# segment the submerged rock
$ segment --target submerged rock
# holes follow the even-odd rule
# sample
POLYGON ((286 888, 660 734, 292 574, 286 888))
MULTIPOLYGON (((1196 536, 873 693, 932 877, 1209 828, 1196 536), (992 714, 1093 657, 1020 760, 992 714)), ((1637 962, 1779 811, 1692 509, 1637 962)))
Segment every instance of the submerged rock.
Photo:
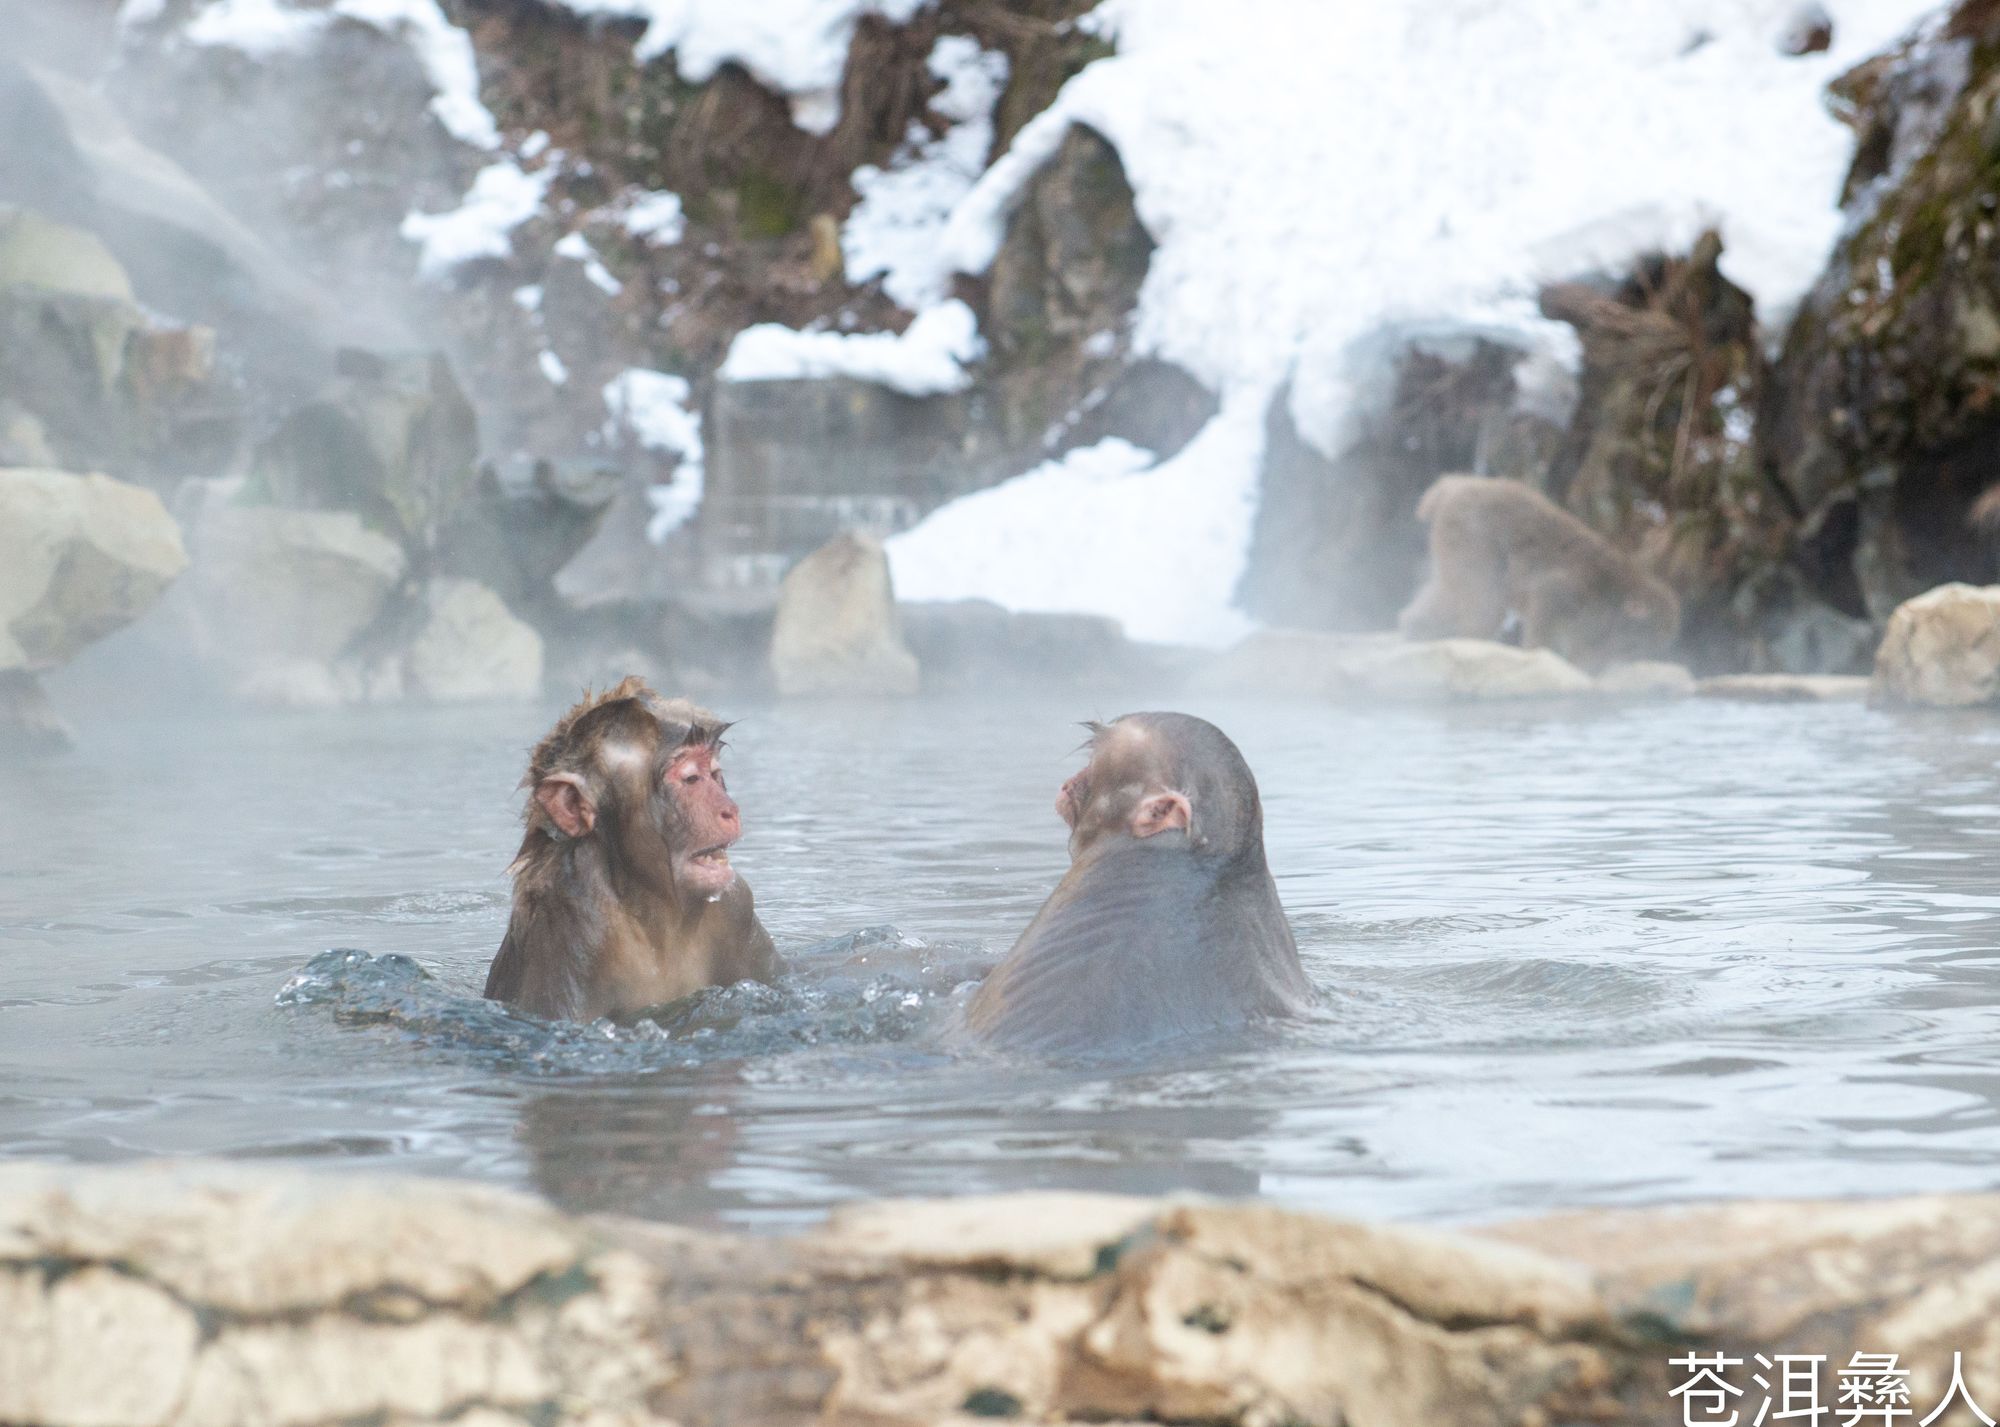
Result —
POLYGON ((2000 1196, 1717 1205, 1691 1210, 1596 1210, 1461 1233, 1337 1220, 1263 1206, 1053 1193, 857 1205, 794 1237, 746 1237, 621 1219, 569 1217, 524 1196, 445 1180, 376 1180, 184 1161, 112 1170, 16 1164, 0 1168, 0 1420, 25 1426, 359 1422, 511 1424, 930 1423, 1001 1414, 1020 1422, 1127 1421, 1412 1423, 1496 1427, 1536 1422, 1660 1423, 1689 1376, 1668 1361, 1687 1352, 1815 1353, 1837 1368, 1858 1351, 1898 1354, 1917 1413, 1946 1399, 1957 1359, 1972 1401, 2000 1399, 1989 1328, 2000 1303, 1988 1266, 2000 1252, 2000 1196))
POLYGON ((1131 643, 1116 619, 1094 615, 1010 611, 988 600, 969 600, 901 603, 898 608, 903 635, 920 664, 925 692, 972 691, 995 687, 1083 688, 1131 685, 1158 679, 1174 660, 1174 652, 1131 643))
POLYGON ((1739 674, 1707 677, 1699 681, 1695 691, 1700 697, 1735 701, 1793 703, 1816 702, 1860 702, 1868 697, 1871 680, 1862 676, 1767 674, 1739 674))
POLYGON ((1612 665, 1596 677, 1597 692, 1615 697, 1642 698, 1671 698, 1684 697, 1695 692, 1697 682, 1685 666, 1665 661, 1639 661, 1612 665))
POLYGON ((2000 587, 1951 583, 1904 602, 1890 617, 1876 660, 1872 695, 1881 702, 1954 707, 1991 703, 2000 698, 2000 587))
POLYGON ((824 695, 906 695, 918 692, 919 663, 901 638, 887 560, 879 541, 850 532, 835 538, 793 567, 781 585, 771 645, 771 667, 779 693, 789 696, 824 695))
POLYGON ((1294 630, 1260 631, 1197 672, 1194 685, 1203 691, 1386 701, 1443 702, 1562 697, 1592 693, 1596 687, 1590 676, 1547 649, 1528 650, 1475 638, 1408 642, 1395 635, 1343 635, 1294 630))

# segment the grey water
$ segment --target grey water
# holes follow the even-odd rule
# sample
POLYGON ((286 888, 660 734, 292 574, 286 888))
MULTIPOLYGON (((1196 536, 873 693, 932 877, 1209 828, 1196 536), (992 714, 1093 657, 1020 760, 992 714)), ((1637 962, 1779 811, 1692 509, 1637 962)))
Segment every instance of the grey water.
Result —
POLYGON ((181 1154, 474 1178, 538 1191, 563 1206, 758 1229, 798 1224, 849 1198, 1048 1188, 1254 1196, 1322 1211, 1432 1221, 1491 1220, 1559 1207, 1777 1195, 1969 1190, 2000 1182, 2000 722, 1981 715, 1900 717, 1852 706, 1671 705, 1360 712, 1266 701, 1181 701, 1234 735, 1262 781, 1271 862, 1322 1005, 1309 1021, 1140 1063, 1048 1064, 971 1054, 944 1035, 956 1006, 1039 905, 1066 861, 1052 801, 1081 737, 1075 721, 1125 711, 1106 700, 739 706, 728 765, 748 830, 736 858, 794 972, 781 987, 713 991, 636 1028, 552 1027, 481 1004, 476 995, 504 924, 524 753, 552 711, 413 709, 223 717, 108 710, 84 719, 73 755, 0 769, 0 1155, 99 1163, 181 1154))

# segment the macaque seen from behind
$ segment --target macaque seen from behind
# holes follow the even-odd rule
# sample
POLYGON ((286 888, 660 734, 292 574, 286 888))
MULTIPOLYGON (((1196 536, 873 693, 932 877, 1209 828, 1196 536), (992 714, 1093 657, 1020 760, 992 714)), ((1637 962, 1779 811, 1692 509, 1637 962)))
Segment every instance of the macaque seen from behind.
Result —
POLYGON ((1408 638, 1499 637, 1511 617, 1518 617, 1523 647, 1545 647, 1593 673, 1611 662, 1662 657, 1678 637, 1681 610, 1674 591, 1584 523, 1520 481, 1449 474, 1432 485, 1418 505, 1417 517, 1429 525, 1430 577, 1398 618, 1399 627, 1408 638))
POLYGON ((1063 785, 1055 806, 1070 830, 1071 869, 966 1009, 970 1032, 994 1045, 1040 1052, 1069 1053, 1137 1047, 1179 1036, 1236 1027, 1261 1017, 1297 1014, 1312 996, 1265 857, 1260 796, 1254 778, 1236 746, 1214 725, 1182 713, 1139 713, 1093 728, 1089 764, 1063 785))
POLYGON ((756 918, 750 889, 729 864, 728 849, 740 837, 740 813, 726 789, 719 760, 726 723, 686 700, 663 698, 635 677, 572 708, 536 747, 522 785, 530 789, 524 840, 513 864, 514 890, 510 923, 483 993, 541 1016, 584 1020, 631 1014, 711 985, 770 979, 781 969, 771 940, 756 918))

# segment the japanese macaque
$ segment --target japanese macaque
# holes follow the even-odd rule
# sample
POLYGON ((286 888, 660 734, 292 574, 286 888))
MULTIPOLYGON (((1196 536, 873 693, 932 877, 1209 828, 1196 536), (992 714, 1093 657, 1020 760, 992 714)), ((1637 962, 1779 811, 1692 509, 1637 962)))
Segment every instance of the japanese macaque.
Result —
POLYGON ((730 865, 728 850, 740 837, 740 811, 726 790, 720 760, 726 723, 688 701, 663 698, 638 678, 628 678, 607 693, 580 701, 535 748, 522 786, 530 789, 524 841, 509 871, 514 879, 512 915, 483 994, 537 1015, 581 1020, 627 1016, 712 985, 773 978, 781 968, 771 939, 756 918, 750 889, 730 865))
POLYGON ((1260 796, 1253 775, 1235 745, 1211 723, 1180 713, 1136 713, 1092 728, 1088 765, 1062 785, 1055 808, 1070 829, 1071 866, 1061 882, 967 1007, 966 1025, 980 1039, 1007 1048, 1058 1054, 1131 1047, 1301 1012, 1312 995, 1264 853, 1260 796))
POLYGON ((1517 620, 1523 647, 1547 647, 1583 669, 1596 671, 1613 662, 1659 657, 1670 649, 1679 631, 1680 609, 1675 592, 1581 521, 1526 485, 1508 480, 1449 474, 1434 483, 1420 501, 1416 515, 1429 526, 1430 577, 1398 618, 1399 628, 1409 638, 1474 637, 1496 639, 1517 620))

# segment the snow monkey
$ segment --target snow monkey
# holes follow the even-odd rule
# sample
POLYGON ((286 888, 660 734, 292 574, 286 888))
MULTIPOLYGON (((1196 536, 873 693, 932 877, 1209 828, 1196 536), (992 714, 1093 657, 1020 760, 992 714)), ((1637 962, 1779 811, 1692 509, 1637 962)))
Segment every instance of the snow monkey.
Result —
POLYGON ((1430 577, 1398 618, 1399 629, 1409 638, 1499 637, 1511 618, 1518 618, 1523 647, 1547 647, 1585 670, 1596 671, 1613 662, 1660 657, 1671 647, 1679 631, 1680 607, 1674 592, 1578 519, 1523 483, 1509 480, 1447 474, 1432 485, 1418 504, 1417 517, 1429 526, 1430 577))
POLYGON ((1182 1035, 1239 1026, 1258 1017, 1297 1014, 1311 1002, 1311 991, 1265 858, 1260 797, 1254 777, 1234 743, 1212 724, 1183 713, 1129 713, 1107 725, 1091 724, 1088 765, 1062 785, 1055 808, 1069 828, 1070 870, 967 1007, 966 1026, 977 1037, 1002 1047, 1057 1054, 1140 1046, 1182 1035))
POLYGON ((727 724, 687 700, 664 699, 636 677, 572 707, 534 749, 522 786, 530 790, 523 843, 509 870, 514 879, 512 916, 483 993, 539 1016, 584 1020, 632 1014, 707 986, 773 978, 781 968, 771 940, 755 915, 750 889, 729 864, 728 848, 740 838, 740 810, 727 792, 719 760, 727 724))

